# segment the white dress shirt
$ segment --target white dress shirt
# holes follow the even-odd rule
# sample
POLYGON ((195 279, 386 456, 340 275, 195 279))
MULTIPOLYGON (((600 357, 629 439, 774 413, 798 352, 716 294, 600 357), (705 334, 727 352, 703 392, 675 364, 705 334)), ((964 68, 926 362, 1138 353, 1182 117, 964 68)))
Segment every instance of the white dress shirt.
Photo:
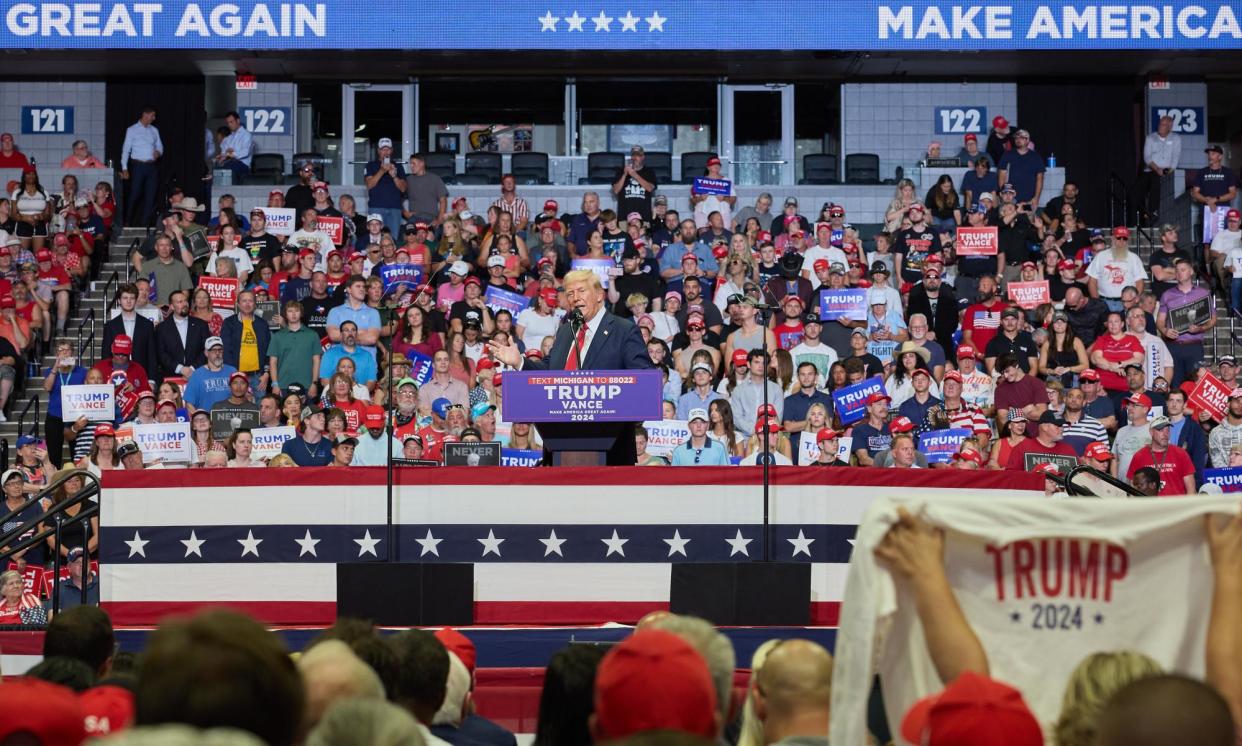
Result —
POLYGON ((1179 163, 1181 151, 1181 143, 1179 135, 1175 133, 1171 133, 1163 139, 1156 131, 1148 134, 1145 140, 1143 152, 1144 162, 1144 170, 1150 171, 1150 164, 1154 164, 1163 169, 1175 169, 1179 163))
POLYGON ((243 162, 249 168, 253 152, 253 137, 244 127, 239 127, 236 131, 232 132, 221 141, 220 148, 221 153, 226 153, 231 149, 233 159, 243 162))
POLYGON ((587 357, 587 353, 603 319, 605 309, 601 306, 594 317, 586 322, 586 333, 583 345, 578 355, 579 368, 582 368, 587 357))

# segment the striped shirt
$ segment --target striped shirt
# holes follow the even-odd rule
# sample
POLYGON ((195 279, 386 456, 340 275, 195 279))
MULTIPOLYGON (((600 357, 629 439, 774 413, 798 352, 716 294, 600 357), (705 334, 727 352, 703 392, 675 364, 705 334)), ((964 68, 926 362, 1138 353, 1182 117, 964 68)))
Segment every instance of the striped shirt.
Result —
POLYGON ((519 225, 525 224, 528 220, 529 215, 527 203, 524 199, 515 196, 513 202, 506 202, 503 196, 494 201, 491 205, 499 210, 510 213, 513 217, 515 227, 519 225))

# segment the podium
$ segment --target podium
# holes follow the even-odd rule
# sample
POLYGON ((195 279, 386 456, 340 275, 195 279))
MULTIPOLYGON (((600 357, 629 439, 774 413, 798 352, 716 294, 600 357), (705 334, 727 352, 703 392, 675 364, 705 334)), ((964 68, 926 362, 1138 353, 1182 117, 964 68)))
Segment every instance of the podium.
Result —
POLYGON ((551 466, 602 466, 607 464, 607 455, 617 444, 619 438, 633 437, 633 424, 626 422, 597 423, 557 422, 546 422, 535 425, 543 443, 546 454, 550 456, 551 466))
POLYGON ((609 453, 628 452, 624 439, 630 439, 628 450, 633 450, 632 439, 635 425, 645 420, 662 419, 662 375, 658 369, 639 370, 509 371, 502 373, 502 415, 507 422, 533 422, 543 441, 546 454, 545 461, 554 466, 598 466, 607 464, 609 453))

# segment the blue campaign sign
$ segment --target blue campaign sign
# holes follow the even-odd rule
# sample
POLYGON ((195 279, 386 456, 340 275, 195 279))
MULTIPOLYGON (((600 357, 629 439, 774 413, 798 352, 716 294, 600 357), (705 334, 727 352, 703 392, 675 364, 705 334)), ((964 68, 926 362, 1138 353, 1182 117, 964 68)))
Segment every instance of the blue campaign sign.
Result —
POLYGON ((514 317, 529 306, 531 299, 520 293, 506 290, 489 285, 484 296, 485 304, 494 312, 503 309, 508 310, 514 317))
POLYGON ((1168 115, 1172 120, 1171 132, 1187 135, 1200 135, 1205 134, 1205 123, 1204 107, 1188 106, 1165 106, 1150 106, 1150 131, 1156 131, 1161 118, 1168 115))
POLYGON ((864 418, 866 410, 866 399, 875 392, 885 393, 882 377, 877 375, 864 381, 837 389, 833 393, 834 409, 843 425, 849 425, 864 418))
POLYGON ((404 289, 415 290, 422 284, 423 276, 423 270, 422 265, 408 263, 402 264, 384 265, 380 267, 380 274, 385 294, 404 289))
POLYGON ((1221 468, 1205 469, 1204 474, 1204 482, 1219 485, 1224 493, 1242 492, 1242 467, 1221 468))
POLYGON ((500 466, 532 467, 541 465, 543 457, 542 451, 504 448, 502 448, 500 466))
POLYGON ((954 454, 958 451, 962 443, 971 433, 970 429, 956 428, 923 432, 919 436, 917 449, 925 455, 929 463, 950 463, 954 454))
POLYGON ((697 177, 693 180, 692 193, 700 195, 712 195, 727 196, 731 194, 731 181, 726 179, 715 179, 704 177, 697 177))
POLYGON ((505 392, 502 415, 508 422, 634 422, 662 418, 662 375, 657 369, 642 370, 586 371, 505 371, 502 383, 505 392))
POLYGON ((21 134, 72 134, 74 130, 74 106, 40 106, 21 106, 21 134))
POLYGON ((845 288, 834 290, 825 288, 820 291, 820 316, 822 320, 828 321, 843 318, 851 320, 865 320, 867 313, 866 298, 867 290, 858 288, 845 288))
POLYGON ((684 51, 807 50, 918 50, 929 51, 1113 49, 1184 50, 1237 49, 1242 35, 1234 4, 1226 0, 1168 0, 1160 4, 1017 0, 1004 3, 977 2, 861 0, 850 4, 829 0, 786 0, 778 5, 781 22, 741 24, 726 34, 702 33, 719 25, 722 18, 753 18, 755 7, 751 0, 718 0, 709 3, 684 0, 641 0, 621 6, 565 0, 511 2, 484 24, 445 24, 444 19, 460 17, 461 5, 455 0, 376 0, 363 6, 344 0, 233 3, 226 0, 168 0, 158 3, 31 1, 7 5, 0 48, 43 49, 238 49, 242 50, 405 49, 413 37, 422 49, 483 50, 666 50, 673 46, 684 51), (831 18, 834 34, 824 35, 824 18, 831 18))
POLYGON ((407 358, 411 361, 411 367, 410 378, 414 379, 418 386, 422 386, 428 382, 431 378, 433 370, 432 365, 432 358, 425 355, 414 350, 410 350, 405 353, 407 358))
MULTIPOLYGON (((983 106, 948 106, 944 107, 936 107, 934 113, 934 121, 935 133, 939 135, 959 135, 972 134, 981 135, 987 133, 990 126, 987 117, 987 109, 983 106)), ((956 152, 944 152, 943 157, 954 157, 956 152)))
POLYGON ((292 135, 292 125, 289 107, 241 107, 238 111, 242 119, 243 125, 251 134, 262 135, 292 135))

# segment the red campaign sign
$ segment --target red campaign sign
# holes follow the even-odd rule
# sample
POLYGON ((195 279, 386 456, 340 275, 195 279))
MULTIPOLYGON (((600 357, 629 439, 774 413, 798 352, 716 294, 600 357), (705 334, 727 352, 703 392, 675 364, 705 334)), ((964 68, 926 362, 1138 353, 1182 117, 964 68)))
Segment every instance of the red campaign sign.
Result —
POLYGON ((317 229, 327 234, 331 239, 335 246, 339 246, 343 243, 344 237, 344 217, 317 217, 317 229))
POLYGON ((999 246, 998 233, 998 228, 994 226, 985 226, 979 227, 965 226, 956 228, 956 239, 955 248, 957 256, 997 256, 999 246))
POLYGON ((1008 284, 1008 297, 1023 309, 1033 309, 1043 303, 1051 303, 1049 281, 1035 281, 1033 282, 1012 282, 1008 284))
POLYGON ((1207 410, 1215 421, 1222 421, 1225 415, 1231 390, 1225 383, 1210 373, 1205 373, 1192 390, 1188 398, 1189 405, 1196 409, 1207 410))
MULTIPOLYGON (((49 570, 45 570, 42 575, 42 583, 44 595, 50 599, 53 594, 52 572, 49 570)), ((59 576, 61 580, 70 580, 70 572, 67 564, 68 560, 64 560, 65 564, 62 565, 59 576)), ((91 560, 89 565, 92 578, 98 578, 99 564, 98 560, 91 560)))
POLYGON ((206 276, 201 276, 199 282, 199 288, 205 289, 211 295, 213 308, 233 310, 234 309, 239 288, 239 281, 235 278, 221 278, 206 276))
MULTIPOLYGON (((42 595, 45 589, 45 576, 50 574, 42 568, 36 565, 27 564, 22 574, 23 584, 23 589, 25 593, 33 593, 37 595, 42 595)), ((18 570, 17 563, 11 561, 8 565, 7 570, 18 570)))

